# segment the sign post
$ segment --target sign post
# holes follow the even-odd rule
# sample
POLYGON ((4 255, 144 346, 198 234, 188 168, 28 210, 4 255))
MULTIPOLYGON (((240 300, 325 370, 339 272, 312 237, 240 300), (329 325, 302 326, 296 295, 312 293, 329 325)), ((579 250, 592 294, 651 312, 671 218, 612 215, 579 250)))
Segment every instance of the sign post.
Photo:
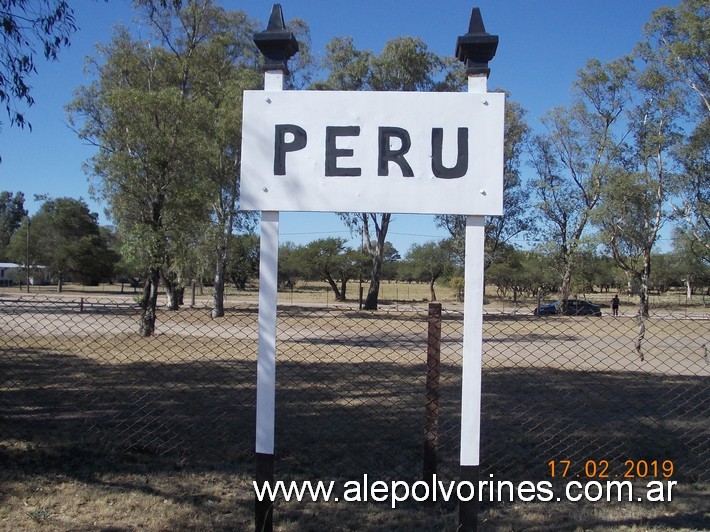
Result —
MULTIPOLYGON (((465 227, 465 267, 462 384, 460 451, 460 480, 471 482, 476 488, 476 496, 467 501, 459 501, 459 531, 466 532, 477 530, 479 499, 480 447, 482 372, 484 265, 484 217, 479 215, 467 215, 465 227)), ((486 98, 487 80, 490 73, 488 62, 494 57, 498 43, 498 36, 486 33, 479 8, 473 8, 468 33, 458 38, 456 48, 456 57, 466 65, 468 77, 468 92, 486 98)))
MULTIPOLYGON (((273 481, 274 459, 276 352, 276 332, 279 226, 279 212, 272 209, 263 209, 261 215, 260 265, 259 276, 258 337, 256 407, 256 480, 259 485, 273 481)), ((298 50, 298 44, 292 32, 286 30, 280 4, 274 4, 266 31, 255 34, 254 41, 265 57, 264 94, 282 92, 284 75, 287 71, 287 62, 298 50)), ((261 500, 255 499, 255 530, 269 532, 273 529, 273 500, 261 500)))
MULTIPOLYGON (((275 4, 267 30, 254 35, 254 41, 266 57, 265 90, 244 92, 240 209, 262 211, 258 333, 256 454, 258 484, 273 480, 276 354, 276 323, 279 211, 332 212, 367 212, 464 215, 466 219, 464 331, 462 365, 461 480, 477 483, 479 469, 483 286, 484 216, 503 215, 503 170, 504 94, 487 92, 488 62, 495 53, 499 37, 486 34, 478 8, 473 9, 468 33, 457 39, 456 56, 466 64, 469 80, 467 93, 295 91, 282 91, 287 60, 299 50, 293 34, 285 29, 280 6, 275 4)), ((478 493, 467 502, 460 502, 459 530, 476 530, 478 493)), ((272 530, 272 501, 256 501, 256 530, 272 530)))

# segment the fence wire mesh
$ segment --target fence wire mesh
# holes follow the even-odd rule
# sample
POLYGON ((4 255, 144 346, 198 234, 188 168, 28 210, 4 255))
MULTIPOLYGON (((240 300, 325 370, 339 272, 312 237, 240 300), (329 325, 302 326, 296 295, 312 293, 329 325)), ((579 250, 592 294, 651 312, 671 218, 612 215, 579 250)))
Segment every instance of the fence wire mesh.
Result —
MULTIPOLYGON (((5 294, 0 299, 1 346, 0 353, 0 465, 7 466, 27 447, 55 449, 60 459, 77 459, 79 448, 175 458, 177 465, 202 464, 220 471, 253 461, 255 427, 257 308, 252 303, 228 308, 225 318, 212 319, 206 307, 159 312, 156 335, 145 339, 137 334, 140 308, 129 298, 5 294)), ((654 309, 652 317, 642 320, 633 315, 593 317, 533 317, 531 308, 514 306, 484 315, 481 474, 514 480, 549 478, 551 460, 606 461, 623 474, 625 460, 673 460, 675 477, 706 483, 710 469, 710 361, 707 350, 710 337, 710 317, 702 306, 693 311, 654 309)), ((391 306, 372 313, 350 307, 285 305, 279 307, 277 328, 276 477, 286 479, 349 479, 362 477, 413 481, 422 478, 426 419, 428 316, 426 307, 391 306)), ((442 311, 436 445, 439 478, 458 478, 459 426, 463 316, 459 310, 442 311)), ((242 489, 251 492, 250 481, 242 489)))

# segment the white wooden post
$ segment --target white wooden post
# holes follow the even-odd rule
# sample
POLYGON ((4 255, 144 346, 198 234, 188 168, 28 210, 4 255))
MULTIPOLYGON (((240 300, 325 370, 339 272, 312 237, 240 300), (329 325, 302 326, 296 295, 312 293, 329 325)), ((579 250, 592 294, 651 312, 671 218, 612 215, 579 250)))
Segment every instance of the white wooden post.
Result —
MULTIPOLYGON (((259 276, 258 339, 256 412, 256 453, 274 455, 276 355, 276 330, 279 229, 279 211, 262 211, 261 217, 260 261, 259 276)), ((265 91, 280 91, 283 87, 283 71, 266 71, 265 76, 265 91)))
MULTIPOLYGON (((279 4, 274 6, 268 29, 255 35, 254 41, 266 58, 265 91, 245 91, 240 194, 240 206, 245 210, 262 211, 259 304, 259 331, 257 372, 256 439, 257 483, 273 480, 275 415, 276 331, 279 211, 351 212, 354 204, 368 212, 395 212, 428 214, 466 214, 464 338, 462 359, 461 480, 477 483, 480 458, 481 393, 483 307, 484 215, 502 215, 504 95, 487 93, 488 62, 495 53, 499 37, 486 34, 478 8, 473 9, 468 33, 458 38, 456 56, 466 64, 469 79, 468 94, 304 91, 282 91, 286 61, 299 49, 293 35, 285 29, 279 4), (456 130, 459 144, 455 167, 447 167, 442 161, 443 127, 456 130), (371 146, 386 145, 395 137, 408 144, 402 153, 386 148, 373 152, 371 146), (347 127, 333 127, 343 123, 343 109, 348 109, 353 124, 347 127), (384 119, 398 123, 396 128, 381 126, 384 119), (409 179, 417 174, 438 179, 409 179), (475 157, 469 157, 469 146, 476 146, 475 157), (420 197, 429 197, 425 210, 420 197), (348 144, 336 147, 338 137, 348 144), (389 176, 391 163, 399 167, 389 176), (358 179, 331 179, 344 176, 358 179), (413 117, 411 108, 420 109, 413 117)), ((459 531, 476 530, 478 492, 472 500, 460 502, 459 531)), ((272 501, 257 501, 256 530, 271 531, 272 501)))
MULTIPOLYGON (((257 382, 256 387, 256 433, 255 440, 256 468, 256 479, 259 484, 273 481, 275 441, 276 365, 276 350, 278 279, 279 211, 261 211, 261 224, 259 281, 258 318, 257 382)), ((273 528, 273 501, 266 500, 260 501, 256 500, 255 530, 270 532, 273 528)), ((281 91, 283 87, 283 71, 265 71, 265 91, 281 91)))
MULTIPOLYGON (((258 328, 255 452, 256 456, 256 480, 259 485, 273 482, 275 439, 276 352, 279 227, 279 212, 275 210, 262 210, 261 215, 258 328)), ((280 4, 273 4, 267 29, 254 35, 254 42, 265 57, 264 93, 266 102, 270 103, 268 92, 282 92, 284 76, 287 71, 287 62, 298 50, 298 44, 292 32, 286 30, 280 4)), ((256 499, 255 506, 255 531, 270 532, 273 528, 273 500, 260 500, 256 499)))
MULTIPOLYGON (((461 434, 460 439, 460 480, 470 482, 474 488, 473 498, 467 501, 459 501, 459 531, 472 532, 477 530, 479 493, 481 414, 483 323, 484 268, 485 220, 483 216, 467 215, 465 229, 465 257, 464 320, 462 370, 461 434)), ((487 97, 488 62, 495 55, 499 37, 486 33, 479 8, 473 8, 468 33, 457 40, 456 56, 466 64, 468 76, 468 93, 480 94, 481 104, 488 105, 487 97)), ((485 196, 487 192, 483 187, 478 193, 485 196)))
MULTIPOLYGON (((465 228, 465 269, 462 380, 461 434, 460 459, 460 466, 478 466, 480 462, 480 414, 481 400, 482 337, 484 266, 484 216, 467 216, 465 228)), ((487 75, 469 76, 468 91, 475 93, 486 94, 487 75)), ((479 192, 484 195, 485 190, 479 192)))
POLYGON ((264 211, 261 216, 260 264, 259 279, 258 340, 256 406, 256 453, 274 455, 276 347, 277 274, 278 266, 279 216, 278 211, 264 211))

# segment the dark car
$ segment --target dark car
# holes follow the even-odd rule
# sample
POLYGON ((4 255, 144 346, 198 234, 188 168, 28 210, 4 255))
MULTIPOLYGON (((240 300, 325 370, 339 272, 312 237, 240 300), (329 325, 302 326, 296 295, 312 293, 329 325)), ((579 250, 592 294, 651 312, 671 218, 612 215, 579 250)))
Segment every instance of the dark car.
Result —
MULTIPOLYGON (((587 301, 574 299, 567 300, 566 310, 564 315, 571 316, 594 316, 598 317, 602 315, 600 307, 587 301)), ((545 316, 562 314, 561 302, 555 301, 546 305, 542 305, 533 311, 534 314, 540 316, 545 316)))

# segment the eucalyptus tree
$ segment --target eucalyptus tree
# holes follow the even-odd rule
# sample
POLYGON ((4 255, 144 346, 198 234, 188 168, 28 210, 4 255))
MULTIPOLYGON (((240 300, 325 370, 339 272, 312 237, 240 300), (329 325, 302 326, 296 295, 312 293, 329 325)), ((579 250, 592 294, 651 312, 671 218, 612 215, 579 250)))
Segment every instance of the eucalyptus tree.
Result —
POLYGON ((645 41, 639 44, 637 51, 641 57, 652 63, 667 76, 670 81, 680 84, 690 92, 696 112, 706 115, 710 112, 710 66, 707 61, 710 54, 709 32, 710 20, 710 8, 706 0, 681 0, 676 7, 661 7, 653 13, 651 19, 644 27, 645 41))
POLYGON ((237 216, 242 89, 258 87, 259 58, 251 39, 256 25, 241 12, 228 13, 208 0, 198 0, 185 3, 141 2, 141 8, 153 31, 152 39, 135 40, 125 28, 117 30, 111 43, 98 49, 103 62, 93 59, 89 66, 97 77, 91 85, 80 88, 69 108, 71 119, 82 122, 79 134, 99 148, 88 166, 91 173, 98 178, 95 188, 96 194, 107 201, 124 245, 124 253, 145 268, 145 284, 141 302, 143 309, 140 332, 144 335, 153 334, 159 281, 165 286, 169 308, 176 309, 187 278, 195 275, 192 252, 200 239, 212 242, 216 273, 213 315, 222 316, 224 279, 231 235, 235 229, 248 228, 254 221, 237 216))
MULTIPOLYGON (((518 103, 507 99, 505 111, 504 136, 503 216, 485 217, 485 251, 484 266, 487 270, 492 264, 505 259, 507 247, 513 239, 530 230, 533 225, 529 209, 530 195, 529 189, 523 183, 520 170, 522 154, 529 138, 530 130, 525 118, 526 112, 518 103)), ((465 242, 465 216, 457 215, 437 215, 435 219, 438 226, 446 229, 451 236, 454 253, 454 260, 463 266, 465 242)))
POLYGON ((695 237, 686 230, 679 228, 675 231, 673 239, 674 243, 673 256, 677 265, 677 270, 682 274, 675 280, 682 282, 686 289, 686 296, 687 300, 691 299, 698 289, 706 287, 704 294, 708 294, 707 288, 710 287, 710 261, 707 260, 704 247, 699 243, 695 237))
POLYGON ((639 286, 639 315, 649 316, 649 298, 652 256, 661 228, 667 220, 668 192, 673 175, 671 152, 680 139, 675 123, 680 111, 680 98, 660 71, 651 67, 632 76, 633 92, 636 100, 629 110, 628 117, 629 132, 618 165, 610 170, 601 196, 602 202, 593 217, 601 230, 602 240, 611 253, 616 263, 627 275, 630 280, 639 286))
MULTIPOLYGON (((262 78, 259 66, 259 58, 252 43, 252 37, 256 29, 255 23, 247 19, 243 12, 227 13, 220 9, 212 7, 204 11, 206 40, 195 49, 191 67, 191 98, 205 102, 206 118, 202 123, 203 128, 200 133, 203 151, 199 160, 198 174, 204 179, 207 190, 207 201, 210 208, 210 220, 205 227, 204 236, 213 248, 214 284, 212 317, 224 316, 224 290, 233 232, 251 232, 255 223, 255 213, 237 212, 240 175, 241 125, 242 95, 244 89, 258 88, 262 78)), ((168 40, 168 45, 179 58, 179 48, 168 40)), ((162 25, 158 18, 154 25, 162 25)))
POLYGON ((710 260, 710 181, 707 177, 710 170, 710 65, 707 60, 710 55, 710 8, 706 0, 683 0, 675 7, 662 7, 655 11, 643 30, 647 39, 637 46, 637 55, 658 70, 681 93, 686 113, 683 122, 689 131, 683 143, 676 151, 675 156, 682 166, 672 187, 675 196, 673 209, 687 231, 705 251, 706 260, 710 260))
POLYGON ((36 57, 39 48, 46 59, 56 60, 61 49, 68 46, 76 27, 73 10, 66 0, 0 0, 0 78, 0 104, 4 105, 11 125, 32 127, 21 110, 21 105, 32 106, 34 101, 28 79, 36 70, 36 57))
POLYGON ((542 120, 547 132, 534 137, 532 142, 531 159, 537 175, 532 184, 536 200, 537 219, 547 239, 548 248, 554 249, 555 264, 560 274, 560 298, 564 304, 569 296, 575 258, 589 228, 593 211, 600 203, 610 169, 614 167, 619 157, 623 135, 618 136, 630 96, 627 83, 633 67, 630 58, 623 58, 604 64, 597 60, 590 60, 578 74, 573 90, 573 102, 569 107, 561 106, 550 110, 542 120))
MULTIPOLYGON (((326 47, 327 52, 323 65, 327 73, 327 78, 312 85, 316 89, 327 90, 419 91, 449 91, 460 90, 465 84, 464 69, 451 59, 444 59, 429 50, 421 39, 410 37, 398 37, 386 43, 379 56, 370 51, 356 49, 350 37, 333 39, 326 47)), ((368 310, 377 309, 381 275, 384 258, 386 239, 391 220, 391 213, 376 213, 354 212, 340 215, 352 230, 362 233, 365 250, 372 256, 369 290, 363 307, 368 310)))
POLYGON ((676 198, 673 204, 674 211, 689 235, 694 239, 698 252, 706 262, 710 264, 710 178, 710 114, 700 122, 677 150, 676 156, 682 166, 672 186, 676 198))
MULTIPOLYGON (((123 252, 131 261, 143 265, 145 282, 141 303, 143 311, 139 333, 145 336, 153 335, 159 283, 162 277, 172 308, 176 307, 178 298, 174 291, 176 273, 179 267, 178 252, 190 247, 183 239, 185 225, 206 219, 207 213, 204 207, 204 183, 197 178, 198 145, 194 136, 187 133, 203 129, 199 121, 208 113, 207 105, 187 98, 189 84, 184 71, 170 52, 149 42, 134 40, 126 28, 118 28, 110 44, 100 47, 99 54, 106 59, 103 63, 93 60, 90 65, 97 79, 88 86, 79 88, 69 108, 72 120, 84 119, 79 135, 99 148, 89 163, 90 172, 98 178, 94 188, 96 195, 106 200, 123 244, 123 252)), ((196 34, 184 46, 193 47, 198 43, 196 34)))

